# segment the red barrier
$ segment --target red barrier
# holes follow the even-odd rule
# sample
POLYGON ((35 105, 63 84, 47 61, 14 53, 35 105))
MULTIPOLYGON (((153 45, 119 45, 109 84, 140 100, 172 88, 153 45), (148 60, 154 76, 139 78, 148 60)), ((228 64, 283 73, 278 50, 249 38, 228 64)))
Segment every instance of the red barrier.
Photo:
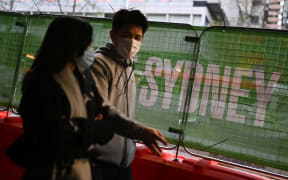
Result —
MULTIPOLYGON (((20 117, 6 117, 6 113, 4 116, 0 117, 0 179, 7 180, 20 180, 24 171, 24 169, 16 165, 6 156, 5 152, 8 147, 23 133, 22 125, 22 121, 20 117)), ((4 114, 0 114, 0 115, 0 116, 4 114)))
POLYGON ((272 179, 266 177, 255 174, 250 173, 242 170, 226 167, 219 165, 217 161, 207 160, 200 158, 187 158, 179 155, 178 161, 174 161, 175 155, 171 153, 167 152, 162 153, 161 158, 154 155, 146 148, 142 147, 138 147, 132 166, 133 172, 133 179, 138 180, 157 180, 161 179, 170 180, 193 180, 197 179, 206 180, 213 180, 217 179, 226 180, 267 180, 272 179))
MULTIPOLYGON (((241 170, 219 165, 217 161, 206 160, 201 158, 193 157, 188 158, 183 156, 178 156, 178 161, 174 161, 175 157, 173 153, 167 151, 162 153, 161 157, 156 156, 151 153, 150 150, 143 146, 138 146, 132 166, 133 172, 133 179, 136 180, 181 180, 193 180, 197 179, 210 180, 220 179, 227 180, 268 180, 268 178, 241 170)), ((11 117, 1 116, 3 112, 0 116, 0 179, 8 180, 17 180, 21 179, 24 169, 17 166, 5 155, 5 151, 13 141, 23 133, 22 126, 22 119, 18 116, 11 117)))
MULTIPOLYGON (((7 111, 0 111, 0 119, 4 119, 7 115, 7 111)), ((8 116, 11 116, 11 112, 10 113, 9 111, 8 116)))

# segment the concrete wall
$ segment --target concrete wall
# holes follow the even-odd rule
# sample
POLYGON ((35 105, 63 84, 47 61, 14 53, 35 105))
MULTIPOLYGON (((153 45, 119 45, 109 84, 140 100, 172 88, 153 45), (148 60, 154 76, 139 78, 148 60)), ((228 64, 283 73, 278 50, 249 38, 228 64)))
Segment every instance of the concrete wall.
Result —
POLYGON ((238 25, 239 13, 239 8, 236 0, 221 0, 221 6, 228 20, 230 25, 232 26, 236 26, 238 25))

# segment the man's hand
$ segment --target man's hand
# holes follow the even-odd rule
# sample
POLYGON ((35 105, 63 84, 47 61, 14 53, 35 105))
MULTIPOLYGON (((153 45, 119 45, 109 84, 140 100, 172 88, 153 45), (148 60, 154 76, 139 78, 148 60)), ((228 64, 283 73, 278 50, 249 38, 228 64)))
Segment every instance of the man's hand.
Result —
POLYGON ((142 133, 142 137, 140 138, 143 142, 152 152, 153 153, 159 156, 160 156, 161 152, 161 149, 158 144, 157 141, 159 141, 166 145, 168 144, 166 140, 162 134, 156 129, 148 127, 145 127, 142 133))

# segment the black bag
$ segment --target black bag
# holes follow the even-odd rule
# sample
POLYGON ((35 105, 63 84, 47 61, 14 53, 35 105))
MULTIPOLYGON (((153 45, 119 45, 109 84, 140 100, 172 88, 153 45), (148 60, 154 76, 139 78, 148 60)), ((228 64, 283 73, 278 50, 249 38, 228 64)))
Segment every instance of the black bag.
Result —
POLYGON ((37 145, 36 141, 31 138, 26 137, 25 135, 22 135, 12 143, 6 151, 6 154, 13 162, 21 167, 25 168, 32 167, 36 167, 41 164, 41 160, 43 160, 43 153, 39 152, 39 147, 37 147, 37 145))

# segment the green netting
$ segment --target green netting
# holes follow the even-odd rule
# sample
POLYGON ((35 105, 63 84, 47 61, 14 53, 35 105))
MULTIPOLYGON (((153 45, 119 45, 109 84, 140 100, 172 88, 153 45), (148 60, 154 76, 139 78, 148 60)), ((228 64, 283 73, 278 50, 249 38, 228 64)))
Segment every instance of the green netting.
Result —
POLYGON ((12 102, 14 106, 16 106, 20 103, 21 95, 21 82, 26 72, 31 66, 34 60, 34 59, 43 39, 48 26, 52 20, 52 18, 51 17, 43 16, 28 16, 30 17, 26 17, 27 21, 27 31, 24 42, 22 55, 21 56, 19 73, 17 79, 17 83, 15 91, 16 92, 12 102))
POLYGON ((288 169, 288 122, 286 118, 288 105, 288 79, 287 81, 288 69, 288 34, 280 31, 260 31, 245 29, 232 29, 210 28, 201 35, 200 49, 191 99, 185 132, 185 144, 189 144, 193 147, 204 148, 216 144, 216 146, 206 150, 232 156, 238 158, 252 161, 284 169, 288 169))
MULTIPOLYGON (((135 59, 136 63, 134 67, 136 76, 137 90, 136 119, 146 124, 161 130, 165 136, 174 142, 179 139, 176 135, 168 132, 169 127, 181 129, 185 132, 184 142, 185 146, 218 153, 283 169, 288 169, 288 122, 285 118, 286 112, 288 87, 286 70, 288 43, 287 35, 279 31, 258 31, 247 29, 233 29, 209 28, 202 32, 201 28, 194 29, 190 26, 172 24, 152 23, 145 35, 141 50, 135 59)), ((0 67, 4 69, 0 71, 3 75, 0 81, 0 100, 2 105, 12 101, 16 107, 21 97, 20 84, 25 72, 31 65, 49 24, 55 16, 22 16, 4 13, 0 15, 1 24, 0 29, 0 67), (20 64, 19 74, 16 78, 17 86, 13 89, 13 81, 18 58, 20 64), (27 24, 27 32, 21 27, 13 26, 19 21, 27 24), (11 94, 15 95, 13 99, 9 98, 11 94), (18 57, 20 52, 22 57, 18 57)), ((94 36, 93 45, 95 49, 110 41, 109 35, 111 20, 88 18, 94 29, 94 36)))
POLYGON ((168 27, 162 26, 152 25, 146 35, 143 44, 141 51, 138 55, 137 63, 135 66, 135 70, 137 82, 137 96, 136 119, 156 128, 161 130, 164 132, 165 136, 178 141, 178 137, 168 132, 169 127, 182 127, 183 117, 183 113, 179 111, 180 105, 185 103, 184 93, 185 93, 184 89, 187 88, 188 84, 182 84, 182 79, 189 79, 188 73, 192 70, 193 62, 196 60, 194 52, 195 44, 191 42, 185 41, 185 37, 192 37, 197 35, 191 28, 186 30, 184 26, 178 29, 172 26, 168 27))
POLYGON ((23 16, 9 15, 2 15, 0 18, 1 25, 0 23, 0 78, 0 106, 4 108, 12 105, 11 98, 15 95, 14 88, 15 82, 17 77, 14 75, 19 71, 15 71, 17 67, 17 63, 19 63, 23 41, 25 33, 25 19, 23 16))

